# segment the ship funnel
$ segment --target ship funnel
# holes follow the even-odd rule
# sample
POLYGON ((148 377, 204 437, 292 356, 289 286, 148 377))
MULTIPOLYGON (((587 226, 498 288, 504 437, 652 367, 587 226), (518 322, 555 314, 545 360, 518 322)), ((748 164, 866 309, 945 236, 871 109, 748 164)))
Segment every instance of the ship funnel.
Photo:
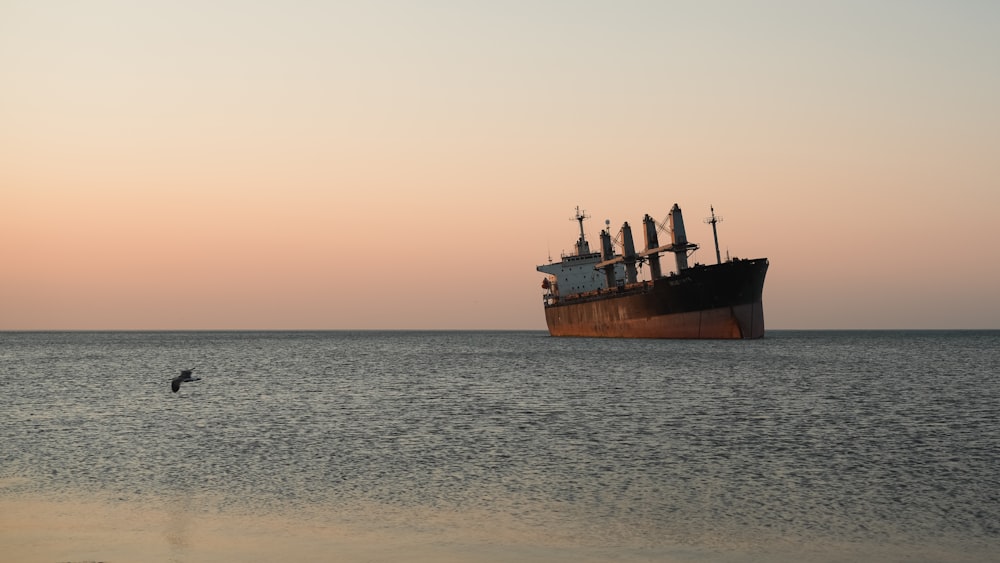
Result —
MULTIPOLYGON (((600 235, 602 248, 602 257, 603 261, 612 261, 614 258, 614 252, 611 237, 608 230, 602 230, 600 235)), ((607 287, 611 289, 615 288, 617 284, 615 276, 615 271, 614 263, 609 263, 603 267, 605 272, 607 287)))
POLYGON ((655 220, 647 213, 643 219, 646 248, 648 252, 648 258, 650 269, 650 275, 653 280, 660 278, 662 276, 660 264, 659 252, 651 252, 659 246, 657 231, 657 226, 655 220))
POLYGON ((623 259, 626 269, 626 283, 631 284, 637 283, 637 275, 636 266, 637 256, 633 240, 631 228, 627 221, 622 225, 623 251, 623 259))

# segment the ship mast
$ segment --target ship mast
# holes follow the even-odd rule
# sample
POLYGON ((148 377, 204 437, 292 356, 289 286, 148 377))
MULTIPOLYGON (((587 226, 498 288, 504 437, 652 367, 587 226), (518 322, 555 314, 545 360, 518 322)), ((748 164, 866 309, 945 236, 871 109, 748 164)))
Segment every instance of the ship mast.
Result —
POLYGON ((712 227, 717 259, 717 263, 721 265, 721 258, 716 225, 724 219, 721 217, 717 217, 714 213, 714 206, 710 205, 711 213, 711 217, 705 219, 705 223, 711 224, 712 227))
POLYGON ((583 221, 591 216, 585 215, 585 211, 580 210, 579 206, 577 206, 575 216, 569 220, 576 220, 579 224, 580 236, 576 244, 576 255, 579 256, 590 254, 589 243, 586 241, 584 232, 583 221))
POLYGON ((712 235, 715 239, 715 264, 722 264, 722 256, 719 252, 719 232, 715 229, 715 225, 722 222, 722 217, 715 217, 715 206, 709 204, 708 208, 712 210, 712 216, 705 219, 705 222, 712 226, 712 235))

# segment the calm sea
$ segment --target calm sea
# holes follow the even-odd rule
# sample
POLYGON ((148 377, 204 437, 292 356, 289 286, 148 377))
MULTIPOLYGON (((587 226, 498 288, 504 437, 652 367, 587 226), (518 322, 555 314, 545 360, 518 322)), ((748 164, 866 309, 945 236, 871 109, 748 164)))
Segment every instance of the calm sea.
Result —
POLYGON ((0 333, 0 500, 22 512, 8 518, 2 541, 30 558, 41 553, 45 533, 62 542, 61 560, 118 561, 128 557, 113 538, 138 539, 151 561, 268 560, 279 544, 285 560, 433 561, 1000 561, 1000 331, 771 331, 759 341, 675 341, 553 338, 542 332, 124 332, 0 333), (85 503, 105 519, 46 532, 31 503, 85 503), (202 379, 171 393, 170 378, 191 366, 202 379), (103 524, 107 546, 91 540, 103 524))

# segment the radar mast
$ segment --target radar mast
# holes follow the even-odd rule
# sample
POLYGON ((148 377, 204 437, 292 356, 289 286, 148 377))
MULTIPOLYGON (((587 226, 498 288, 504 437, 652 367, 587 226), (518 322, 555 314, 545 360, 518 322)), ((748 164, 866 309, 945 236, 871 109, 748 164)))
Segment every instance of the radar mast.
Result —
POLYGON ((583 225, 583 221, 588 218, 590 218, 590 216, 585 215, 585 211, 580 210, 579 206, 577 206, 575 216, 569 219, 572 220, 576 220, 579 224, 580 236, 576 244, 577 255, 582 256, 590 253, 589 244, 586 240, 583 225))

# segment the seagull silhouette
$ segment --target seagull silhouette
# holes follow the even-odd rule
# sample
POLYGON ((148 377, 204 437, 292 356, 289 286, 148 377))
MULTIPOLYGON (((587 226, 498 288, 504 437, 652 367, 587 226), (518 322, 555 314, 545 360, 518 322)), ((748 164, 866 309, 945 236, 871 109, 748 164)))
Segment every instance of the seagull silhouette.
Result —
POLYGON ((182 370, 180 375, 172 379, 171 383, 171 387, 173 392, 178 392, 180 388, 182 382, 188 382, 197 381, 201 379, 192 377, 192 373, 195 368, 192 368, 188 370, 182 370))

